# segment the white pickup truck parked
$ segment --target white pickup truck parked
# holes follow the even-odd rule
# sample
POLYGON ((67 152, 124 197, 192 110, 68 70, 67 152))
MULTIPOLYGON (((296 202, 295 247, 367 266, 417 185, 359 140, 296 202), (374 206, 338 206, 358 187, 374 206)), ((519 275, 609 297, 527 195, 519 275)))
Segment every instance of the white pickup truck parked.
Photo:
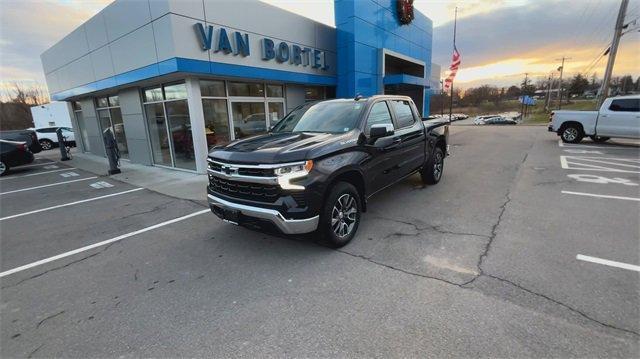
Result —
POLYGON ((594 142, 603 142, 613 137, 622 138, 632 138, 636 139, 640 138, 640 95, 629 95, 609 98, 605 100, 598 111, 569 111, 561 110, 552 112, 548 129, 551 132, 556 132, 561 138, 563 142, 574 143, 580 142, 585 136, 589 136, 594 142))

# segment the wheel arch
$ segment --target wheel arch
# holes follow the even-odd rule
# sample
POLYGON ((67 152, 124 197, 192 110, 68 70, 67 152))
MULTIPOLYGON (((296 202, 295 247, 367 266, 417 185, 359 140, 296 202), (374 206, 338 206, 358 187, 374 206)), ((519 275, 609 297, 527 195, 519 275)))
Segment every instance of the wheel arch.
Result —
POLYGON ((583 124, 581 122, 573 120, 568 120, 570 121, 566 121, 561 124, 557 131, 558 135, 561 135, 565 128, 571 125, 575 125, 581 130, 584 135, 585 131, 583 124))
POLYGON ((362 212, 366 212, 366 190, 364 178, 363 174, 358 170, 354 168, 346 168, 341 171, 333 176, 330 180, 326 188, 325 192, 325 196, 337 182, 346 182, 352 184, 357 190, 360 197, 361 204, 362 208, 362 212))

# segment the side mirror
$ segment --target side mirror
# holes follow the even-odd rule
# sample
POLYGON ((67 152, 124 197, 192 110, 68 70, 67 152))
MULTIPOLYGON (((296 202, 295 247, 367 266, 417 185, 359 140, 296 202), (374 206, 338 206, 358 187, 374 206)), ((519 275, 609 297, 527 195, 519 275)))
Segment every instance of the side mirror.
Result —
POLYGON ((370 129, 369 136, 372 140, 384 137, 390 136, 394 134, 394 130, 392 125, 390 124, 373 124, 370 129))

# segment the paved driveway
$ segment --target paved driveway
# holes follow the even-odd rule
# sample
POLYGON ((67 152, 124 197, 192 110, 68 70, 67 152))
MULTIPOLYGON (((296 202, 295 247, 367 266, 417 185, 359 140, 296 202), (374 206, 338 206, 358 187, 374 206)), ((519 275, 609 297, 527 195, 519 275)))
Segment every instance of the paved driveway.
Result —
POLYGON ((460 127, 452 128, 452 156, 447 159, 444 179, 438 186, 423 187, 416 175, 373 198, 354 242, 337 251, 318 245, 312 235, 296 237, 275 236, 225 224, 209 213, 204 201, 182 200, 44 160, 0 180, 1 356, 6 357, 219 356, 289 356, 472 357, 481 356, 520 357, 579 356, 636 357, 640 354, 639 273, 634 266, 640 265, 638 222, 639 146, 630 144, 560 146, 555 136, 542 127, 460 127))

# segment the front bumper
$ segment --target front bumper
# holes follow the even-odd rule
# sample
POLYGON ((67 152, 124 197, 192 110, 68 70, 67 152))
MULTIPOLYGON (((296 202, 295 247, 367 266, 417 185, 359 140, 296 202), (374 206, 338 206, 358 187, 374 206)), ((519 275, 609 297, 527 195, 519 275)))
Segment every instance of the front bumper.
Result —
POLYGON ((287 219, 283 217, 281 213, 276 210, 245 205, 232 202, 226 200, 208 193, 208 203, 211 208, 215 207, 227 210, 237 210, 244 216, 266 220, 272 223, 282 232, 286 234, 297 234, 313 232, 317 229, 319 220, 319 215, 313 217, 304 219, 287 219))

